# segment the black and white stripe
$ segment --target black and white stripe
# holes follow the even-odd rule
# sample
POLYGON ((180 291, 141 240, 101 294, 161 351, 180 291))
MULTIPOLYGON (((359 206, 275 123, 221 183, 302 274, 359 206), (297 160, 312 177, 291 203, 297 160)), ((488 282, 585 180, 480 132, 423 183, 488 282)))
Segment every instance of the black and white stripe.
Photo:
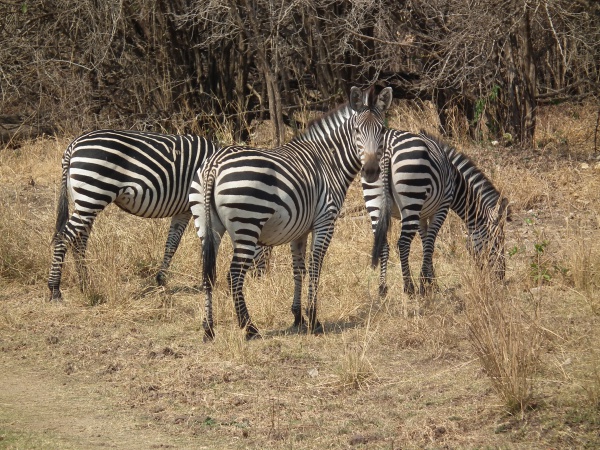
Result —
POLYGON ((305 323, 302 315, 300 297, 305 270, 305 257, 308 234, 312 232, 312 246, 309 270, 308 309, 308 326, 311 331, 319 332, 323 330, 317 319, 317 287, 323 259, 332 237, 335 223, 350 184, 362 167, 364 177, 373 181, 378 177, 384 114, 391 102, 391 88, 385 88, 376 99, 371 91, 364 92, 352 87, 349 105, 343 106, 310 125, 305 133, 284 146, 274 149, 263 149, 235 146, 226 147, 207 162, 192 183, 190 200, 198 234, 204 238, 203 255, 203 277, 206 296, 204 327, 206 339, 213 339, 212 292, 216 274, 216 256, 222 235, 226 232, 231 236, 234 252, 230 267, 230 285, 239 325, 246 330, 246 338, 253 338, 259 331, 252 322, 244 301, 243 290, 244 278, 259 245, 268 246, 291 244, 295 290, 292 308, 296 327, 305 323))
POLYGON ((384 137, 383 169, 381 178, 374 183, 362 180, 364 197, 375 235, 373 251, 373 265, 380 263, 379 291, 382 296, 387 292, 386 277, 389 248, 386 237, 390 217, 401 218, 401 234, 398 242, 405 292, 413 294, 415 290, 408 262, 411 243, 418 230, 423 246, 423 258, 420 279, 420 293, 424 292, 427 284, 433 281, 434 273, 432 260, 436 238, 450 208, 466 223, 471 244, 470 248, 480 260, 487 259, 500 278, 504 277, 505 268, 504 253, 504 221, 509 219, 508 200, 502 197, 493 185, 469 158, 455 149, 424 133, 416 134, 389 129, 384 137), (382 186, 388 186, 388 195, 384 196, 382 186))
POLYGON ((216 146, 205 138, 191 135, 169 135, 149 132, 108 130, 101 130, 84 134, 73 141, 63 154, 61 189, 57 212, 53 256, 48 283, 52 299, 61 299, 60 284, 63 264, 68 246, 72 246, 76 258, 81 290, 86 289, 87 273, 84 260, 88 238, 96 216, 111 203, 134 215, 146 218, 172 218, 165 249, 164 259, 157 275, 157 283, 164 284, 167 270, 191 215, 189 203, 189 188, 194 175, 208 157, 215 152, 216 146), (74 210, 69 218, 68 203, 69 195, 74 203, 74 210))

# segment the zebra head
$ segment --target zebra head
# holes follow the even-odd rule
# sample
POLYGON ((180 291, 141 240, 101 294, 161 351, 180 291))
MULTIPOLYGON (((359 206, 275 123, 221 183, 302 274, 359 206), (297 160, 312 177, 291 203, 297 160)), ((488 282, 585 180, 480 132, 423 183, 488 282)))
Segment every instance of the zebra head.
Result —
POLYGON ((487 225, 486 230, 487 238, 481 241, 483 244, 478 253, 480 257, 487 257, 488 263, 494 274, 501 280, 505 278, 505 268, 506 264, 505 257, 505 240, 504 227, 505 223, 511 221, 511 210, 508 204, 508 199, 502 196, 498 201, 496 207, 489 210, 487 216, 487 225))
POLYGON ((354 135, 353 137, 357 147, 362 167, 362 175, 367 182, 375 182, 378 178, 381 171, 379 163, 383 152, 382 143, 382 131, 384 127, 385 117, 384 113, 390 106, 392 99, 392 88, 388 87, 382 90, 376 98, 373 87, 363 92, 359 87, 352 87, 350 94, 350 106, 357 113, 353 116, 354 124, 353 129, 354 135))

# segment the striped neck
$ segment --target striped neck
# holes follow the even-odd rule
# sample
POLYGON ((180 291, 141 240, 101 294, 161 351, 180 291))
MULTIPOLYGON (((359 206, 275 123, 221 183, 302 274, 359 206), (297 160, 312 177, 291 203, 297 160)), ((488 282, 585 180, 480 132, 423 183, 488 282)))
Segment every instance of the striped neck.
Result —
POLYGON ((463 220, 467 226, 470 233, 481 233, 484 227, 488 230, 492 225, 492 211, 498 206, 500 198, 500 194, 489 180, 475 165, 467 156, 450 147, 445 147, 448 157, 452 164, 454 170, 455 188, 455 195, 451 207, 463 220))
POLYGON ((326 174, 326 182, 330 183, 333 204, 339 209, 341 207, 347 191, 351 183, 361 169, 361 164, 356 144, 354 140, 352 119, 357 115, 348 104, 344 104, 310 123, 304 133, 295 138, 292 142, 312 143, 322 169, 326 174))

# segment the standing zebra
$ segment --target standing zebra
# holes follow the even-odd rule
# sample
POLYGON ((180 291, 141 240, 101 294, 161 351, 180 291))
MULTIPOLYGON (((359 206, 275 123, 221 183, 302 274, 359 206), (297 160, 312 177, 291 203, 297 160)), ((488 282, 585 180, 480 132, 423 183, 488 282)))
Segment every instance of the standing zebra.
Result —
POLYGON ((165 284, 167 270, 191 215, 189 200, 189 188, 194 175, 208 157, 215 152, 216 145, 204 138, 190 135, 168 135, 150 132, 102 130, 84 134, 73 141, 66 150, 62 159, 62 177, 55 232, 53 241, 54 249, 48 284, 53 300, 61 299, 60 283, 63 263, 68 246, 72 246, 75 254, 81 289, 86 289, 87 274, 84 259, 88 239, 95 217, 111 203, 134 215, 147 218, 172 218, 165 248, 164 258, 156 279, 159 285, 165 284), (69 219, 68 194, 75 204, 75 210, 69 219))
POLYGON ((401 234, 398 242, 405 292, 412 294, 415 290, 408 262, 411 243, 418 229, 423 244, 423 258, 420 279, 420 293, 424 293, 426 284, 433 282, 434 274, 432 260, 437 234, 451 208, 466 224, 470 241, 470 249, 481 261, 486 257, 500 279, 505 275, 504 244, 504 222, 511 219, 507 199, 502 197, 489 180, 467 156, 423 133, 417 134, 388 129, 383 138, 385 151, 382 160, 382 176, 374 183, 362 178, 363 193, 375 236, 372 265, 380 264, 379 294, 384 296, 387 291, 386 275, 389 252, 387 233, 391 216, 401 219, 401 234), (390 186, 384 192, 382 186, 390 186))
POLYGON ((366 180, 375 181, 380 174, 381 137, 384 121, 384 114, 392 100, 391 88, 385 88, 376 98, 372 89, 365 92, 354 86, 351 90, 349 105, 344 105, 311 124, 303 134, 282 147, 269 150, 235 146, 226 147, 207 162, 194 179, 191 189, 190 202, 199 236, 204 238, 203 255, 203 280, 206 296, 204 327, 206 341, 213 338, 212 292, 216 276, 216 257, 222 235, 227 231, 233 243, 233 256, 230 267, 230 285, 239 326, 246 329, 246 338, 250 339, 259 334, 248 313, 243 294, 244 279, 258 245, 271 246, 290 243, 293 257, 293 274, 295 287, 292 310, 297 328, 305 323, 302 315, 300 298, 305 270, 305 257, 308 234, 312 232, 312 256, 310 260, 307 315, 309 329, 315 333, 322 332, 322 327, 317 320, 317 289, 323 259, 332 237, 335 223, 350 184, 362 167, 362 173, 366 180))

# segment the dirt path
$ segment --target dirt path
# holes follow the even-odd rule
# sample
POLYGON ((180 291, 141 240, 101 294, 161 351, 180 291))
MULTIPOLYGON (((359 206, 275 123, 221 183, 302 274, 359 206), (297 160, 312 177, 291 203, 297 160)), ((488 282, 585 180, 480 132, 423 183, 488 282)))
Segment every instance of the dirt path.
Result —
POLYGON ((0 364, 0 437, 0 448, 74 448, 79 449, 112 448, 142 449, 157 448, 197 448, 192 442, 176 437, 166 435, 152 428, 117 405, 88 386, 52 377, 24 364, 2 358, 0 364))

